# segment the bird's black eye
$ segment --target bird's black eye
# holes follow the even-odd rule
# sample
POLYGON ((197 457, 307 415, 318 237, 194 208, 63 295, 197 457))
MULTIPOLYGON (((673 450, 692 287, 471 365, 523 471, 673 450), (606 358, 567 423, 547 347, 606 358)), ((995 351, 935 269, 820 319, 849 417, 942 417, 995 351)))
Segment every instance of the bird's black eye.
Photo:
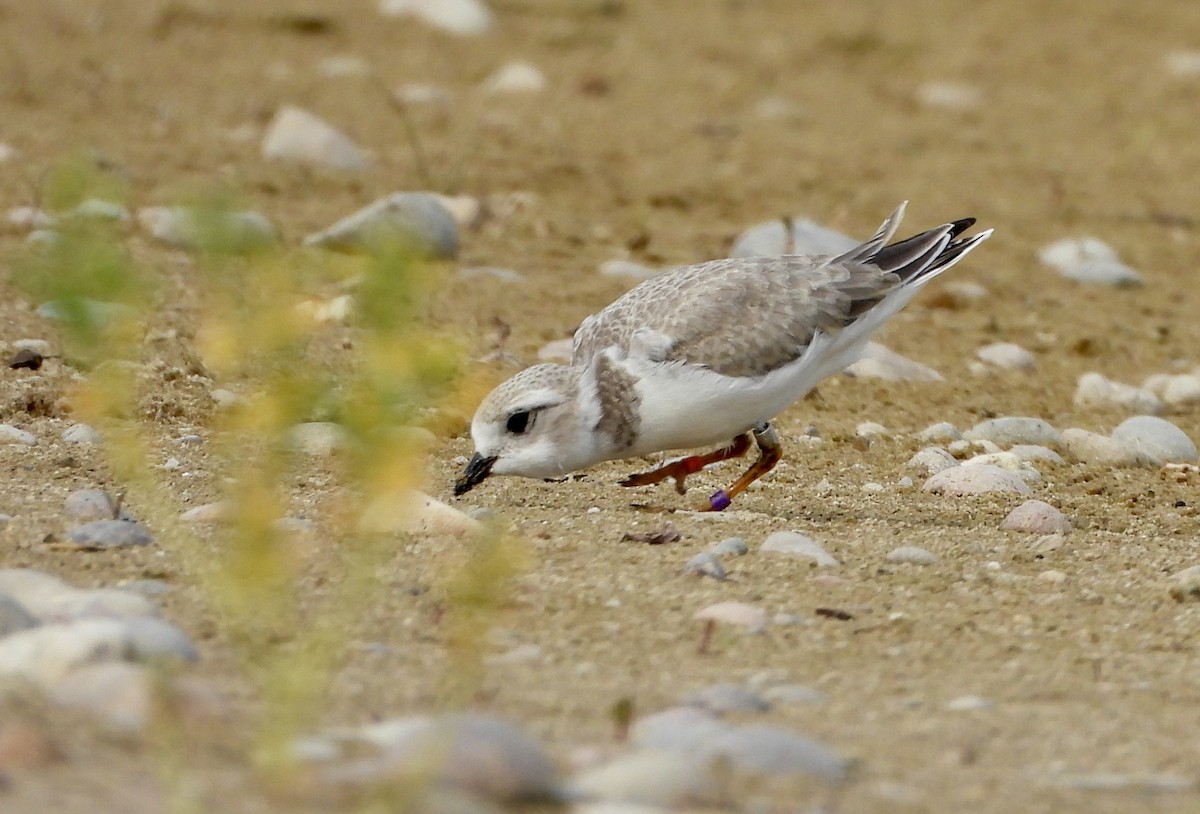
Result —
POLYGON ((506 423, 506 428, 509 433, 516 435, 524 434, 528 430, 532 423, 532 419, 533 415, 532 411, 519 411, 510 415, 506 423))

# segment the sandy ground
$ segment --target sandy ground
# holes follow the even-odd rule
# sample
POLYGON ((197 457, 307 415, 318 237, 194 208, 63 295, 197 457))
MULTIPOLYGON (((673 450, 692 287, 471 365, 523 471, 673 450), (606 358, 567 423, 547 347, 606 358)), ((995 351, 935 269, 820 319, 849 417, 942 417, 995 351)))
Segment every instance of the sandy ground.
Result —
MULTIPOLYGON (((951 275, 987 287, 985 300, 953 308, 935 286, 888 327, 883 342, 946 375, 940 384, 837 379, 779 418, 789 457, 724 520, 672 514, 681 542, 653 547, 620 540, 624 531, 653 529, 665 520, 631 505, 681 506, 732 478, 735 468, 705 473, 685 500, 666 487, 630 494, 614 482, 645 461, 601 465, 574 482, 490 481, 459 504, 496 510, 533 542, 514 602, 496 619, 495 653, 535 643, 538 659, 490 667, 477 706, 518 722, 558 751, 612 740, 610 705, 625 696, 649 712, 714 681, 746 681, 765 670, 827 693, 826 703, 776 708, 768 716, 862 761, 857 780, 820 802, 844 812, 1200 811, 1200 790, 1154 791, 1155 777, 1200 778, 1199 606, 1174 603, 1164 587, 1169 574, 1198 562, 1197 482, 1175 483, 1156 470, 1047 465, 1035 496, 1059 505, 1077 529, 1052 553, 997 527, 1016 498, 952 499, 911 491, 862 492, 864 482, 897 482, 924 426, 943 419, 965 427, 992 415, 1035 415, 1061 427, 1110 431, 1125 415, 1072 407, 1075 378, 1092 369, 1123 382, 1200 363, 1200 286, 1196 286, 1199 79, 1171 76, 1164 54, 1199 45, 1200 5, 1175 2, 914 2, 798 3, 791 0, 497 0, 498 29, 483 39, 457 39, 378 15, 372 3, 24 2, 0 4, 0 139, 19 153, 0 167, 0 206, 34 205, 46 168, 80 148, 92 151, 126 177, 133 206, 170 203, 219 183, 231 187, 293 241, 386 192, 427 188, 522 203, 466 237, 459 265, 513 268, 523 281, 461 280, 448 265, 435 316, 484 356, 495 318, 513 328, 505 349, 525 363, 627 287, 596 269, 611 257, 671 265, 722 256, 741 228, 789 212, 864 237, 902 199, 913 229, 972 214, 997 235, 951 275), (257 142, 274 109, 300 104, 341 127, 375 155, 375 170, 354 178, 264 163, 257 142), (723 584, 679 575, 684 560, 732 533, 757 543, 781 528, 813 534, 844 564, 831 572, 757 554, 731 562, 732 578, 723 584), (1082 288, 1037 263, 1036 250, 1054 238, 1100 236, 1146 277, 1144 288, 1082 288), (720 636, 711 655, 699 656, 695 609, 730 598, 806 619, 760 636, 720 636), (424 159, 419 161, 384 90, 408 82, 433 82, 454 94, 449 106, 412 112, 424 159), (1037 373, 973 376, 967 369, 976 347, 1011 340, 1037 353, 1037 373), (499 65, 519 58, 543 69, 550 87, 530 97, 488 97, 479 85, 499 65), (967 112, 922 107, 915 93, 924 82, 960 82, 980 89, 984 102, 967 112), (320 77, 319 60, 344 54, 364 58, 378 79, 320 77), (941 559, 927 568, 886 564, 885 553, 900 545, 924 546, 941 559), (1113 773, 1133 779, 1120 790, 1075 790, 1063 778, 1113 773), (852 442, 856 424, 871 419, 898 435, 861 449, 852 442), (991 700, 988 709, 948 711, 947 702, 971 694, 991 700), (812 450, 790 442, 812 424, 826 441, 812 450), (815 616, 821 606, 850 611, 848 622, 815 616), (785 102, 786 115, 763 116, 763 100, 785 102), (1036 578, 1051 568, 1067 575, 1060 585, 1036 578), (322 24, 295 26, 301 12, 322 24)), ((38 435, 38 448, 2 446, 0 566, 37 566, 87 586, 152 575, 176 583, 163 612, 195 637, 205 656, 194 672, 241 709, 254 703, 204 596, 189 580, 169 539, 149 551, 81 555, 41 544, 65 526, 60 501, 73 488, 117 488, 100 452, 55 441, 71 419, 53 407, 69 375, 53 362, 44 372, 4 371, 0 419, 38 435)), ((0 805, 6 811, 159 811, 192 797, 200 810, 285 810, 248 777, 239 715, 187 748, 183 786, 151 746, 116 744, 55 722, 68 761, 10 774, 0 805)), ((383 578, 396 587, 347 638, 354 646, 329 700, 327 724, 349 724, 443 707, 444 648, 430 596, 443 541, 400 542, 383 578)), ((152 427, 158 449, 200 477, 168 482, 181 511, 217 496, 201 450, 179 446, 179 436, 204 431, 211 409, 204 381, 159 382, 148 397, 168 406, 152 427)), ((179 294, 160 309, 160 324, 188 336, 187 265, 180 254, 133 236, 130 244, 179 294)), ((0 341, 55 335, 7 286, 0 302, 0 341)), ((430 493, 446 499, 470 440, 441 438, 430 462, 430 493)), ((320 471, 294 494, 294 504, 319 521, 328 481, 320 471)), ((1200 409, 1166 416, 1200 440, 1200 409)), ((157 350, 169 368, 187 352, 185 339, 157 350)), ((2 246, 19 248, 23 234, 11 229, 2 246)))

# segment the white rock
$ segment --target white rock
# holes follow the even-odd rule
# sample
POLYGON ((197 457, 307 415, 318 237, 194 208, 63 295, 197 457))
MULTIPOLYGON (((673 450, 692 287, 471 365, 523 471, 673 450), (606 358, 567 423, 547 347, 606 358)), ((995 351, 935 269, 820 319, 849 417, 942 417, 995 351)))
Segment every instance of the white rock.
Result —
POLYGON ((205 248, 211 246, 227 250, 243 250, 267 245, 275 241, 277 236, 274 228, 264 215, 251 211, 239 211, 205 210, 181 206, 169 207, 154 206, 138 209, 137 223, 154 238, 169 245, 187 249, 205 248))
POLYGON ((791 100, 778 96, 767 96, 757 101, 753 107, 753 115, 759 118, 767 120, 785 120, 798 121, 804 118, 804 112, 803 108, 791 100))
POLYGON ((760 551, 764 553, 777 553, 811 559, 819 566, 834 567, 839 565, 838 560, 831 555, 815 540, 805 535, 791 531, 780 531, 769 535, 761 546, 760 551))
POLYGON ((431 193, 451 215, 460 229, 472 229, 480 225, 485 218, 486 214, 483 204, 478 198, 468 195, 445 195, 438 193, 431 193))
POLYGON ((717 556, 710 552, 701 552, 691 557, 685 564, 683 570, 684 574, 693 574, 701 576, 709 576, 718 581, 726 580, 726 571, 717 556))
POLYGON ((945 378, 936 370, 909 359, 875 342, 868 342, 860 358, 845 369, 846 374, 861 378, 876 378, 888 381, 941 381, 945 378))
POLYGON ((1039 418, 1008 416, 987 420, 979 423, 963 433, 963 438, 970 440, 989 440, 1002 446, 1010 446, 1016 444, 1033 444, 1037 445, 1058 444, 1061 440, 1061 436, 1057 430, 1047 422, 1039 418))
POLYGON ((718 715, 746 712, 764 712, 770 710, 770 703, 754 691, 735 683, 723 682, 705 687, 689 694, 679 702, 683 706, 693 706, 701 708, 718 715))
POLYGON ((480 0, 380 0, 379 11, 386 16, 411 16, 427 24, 452 34, 462 36, 475 36, 485 34, 491 26, 493 21, 489 8, 480 0))
POLYGON ((289 433, 292 445, 304 454, 316 457, 322 457, 331 455, 343 448, 349 439, 348 433, 344 427, 332 422, 307 422, 293 427, 289 433))
POLYGON ((84 590, 72 588, 65 592, 54 594, 36 603, 23 602, 28 610, 38 618, 48 622, 70 622, 89 619, 115 619, 120 620, 139 617, 154 617, 157 613, 157 606, 146 596, 117 589, 105 588, 84 590))
POLYGON ((1113 439, 1130 447, 1148 458, 1161 463, 1195 463, 1199 459, 1196 445, 1180 428, 1168 421, 1152 416, 1141 415, 1128 418, 1112 432, 1113 439))
POLYGON ((1178 602, 1190 601, 1200 601, 1200 565, 1185 568, 1173 575, 1169 589, 1169 593, 1178 602))
POLYGON ((1141 277, 1138 273, 1121 262, 1105 261, 1088 261, 1062 271, 1062 276, 1082 283, 1118 287, 1130 287, 1139 285, 1143 282, 1141 277))
POLYGON ((643 265, 632 261, 620 259, 614 259, 603 262, 599 268, 599 273, 603 275, 621 277, 641 281, 657 276, 661 270, 643 265))
POLYGON ((989 709, 994 705, 991 701, 980 696, 972 695, 967 695, 954 698, 946 704, 946 710, 951 711, 972 711, 989 709))
POLYGON ((1064 514, 1051 504, 1038 500, 1030 500, 1013 509, 1001 524, 1001 529, 1042 535, 1070 533, 1072 527, 1070 521, 1064 514))
POLYGON ((82 549, 89 550, 101 550, 118 548, 146 546, 154 542, 153 536, 142 526, 134 522, 110 518, 95 520, 69 530, 66 535, 67 540, 82 549))
POLYGON ((10 597, 21 605, 36 618, 40 618, 39 609, 55 601, 59 596, 75 592, 74 588, 62 580, 45 572, 30 568, 0 568, 0 593, 10 597))
POLYGON ((1133 412, 1145 414, 1159 414, 1163 408, 1161 400, 1151 392, 1134 386, 1113 381, 1096 372, 1088 372, 1079 377, 1073 401, 1077 407, 1119 407, 1133 412))
POLYGON ((1191 77, 1200 76, 1200 51, 1174 51, 1164 56, 1164 63, 1171 74, 1181 77, 1191 77))
POLYGON ((977 349, 976 355, 981 361, 998 368, 1012 370, 1033 370, 1036 366, 1036 359, 1032 353, 1013 343, 994 343, 977 349))
POLYGON ((928 82, 920 86, 917 91, 917 100, 926 107, 954 110, 969 110, 977 107, 981 104, 983 95, 979 88, 962 83, 944 82, 928 82))
POLYGON ((457 255, 459 248, 459 233, 457 221, 438 195, 424 192, 398 192, 379 199, 338 221, 323 231, 309 235, 304 240, 304 245, 340 250, 370 249, 376 243, 386 244, 398 241, 417 252, 438 259, 450 259, 457 255))
POLYGON ((362 172, 371 166, 367 157, 352 140, 312 113, 296 107, 286 106, 279 110, 269 126, 263 140, 262 151, 264 158, 313 165, 341 171, 362 172))
POLYGON ((729 537, 721 541, 712 547, 711 553, 717 556, 743 556, 749 553, 749 549, 745 539, 738 537, 729 537))
POLYGON ((1062 432, 1063 446, 1069 457, 1082 463, 1121 467, 1149 465, 1151 461, 1131 446, 1110 437, 1078 428, 1070 428, 1062 432))
POLYGON ((959 466, 958 460, 948 451, 939 447, 926 447, 915 454, 906 462, 906 467, 912 468, 924 475, 929 476, 959 466))
POLYGON ((0 141, 0 163, 8 162, 18 155, 18 151, 10 145, 0 141))
POLYGON ((14 444, 32 446, 37 444, 37 440, 35 436, 23 430, 8 424, 0 424, 0 444, 14 444))
POLYGON ((393 93, 396 99, 403 104, 416 105, 429 105, 448 106, 453 100, 453 95, 439 86, 427 83, 407 83, 396 88, 393 93))
POLYGON ((850 764, 819 743, 775 726, 756 725, 732 728, 715 736, 701 744, 699 755, 706 758, 720 757, 728 760, 734 768, 754 774, 775 776, 801 774, 816 776, 831 782, 842 781, 846 776, 850 764))
POLYGON ((501 67, 485 80, 482 88, 488 93, 525 94, 537 93, 545 89, 547 83, 544 74, 537 68, 529 63, 519 62, 511 62, 501 67))
POLYGON ((1048 245, 1039 251, 1038 256, 1043 263, 1059 270, 1064 271, 1088 262, 1120 262, 1116 251, 1099 239, 1092 237, 1062 239, 1048 245))
POLYGON ((55 218, 37 207, 20 206, 11 208, 6 213, 6 219, 10 224, 19 228, 32 229, 49 229, 55 225, 55 218))
POLYGON ((788 254, 813 255, 836 255, 854 248, 860 241, 804 218, 790 219, 790 232, 782 218, 759 224, 745 231, 736 239, 731 251, 731 257, 777 256, 788 254))
POLYGON ((691 753, 698 744, 729 729, 731 725, 719 719, 706 709, 693 706, 681 706, 670 708, 654 714, 638 718, 631 727, 630 738, 632 744, 640 750, 656 750, 691 753))
POLYGON ((696 760, 693 756, 679 752, 643 749, 633 753, 619 756, 603 766, 586 771, 577 777, 570 787, 572 793, 590 800, 616 801, 669 808, 684 806, 719 806, 723 801, 723 790, 718 774, 710 763, 696 760))
POLYGON ((84 522, 93 520, 114 519, 117 514, 117 508, 115 500, 105 491, 96 489, 88 489, 71 492, 64 501, 63 511, 65 515, 77 521, 84 522))
POLYGON ((232 511, 231 505, 224 501, 217 501, 194 507, 182 513, 180 519, 188 523, 215 523, 222 522, 229 517, 232 511))
POLYGON ((1200 377, 1188 374, 1170 376, 1162 390, 1161 395, 1164 402, 1169 405, 1187 405, 1200 403, 1200 377))
POLYGON ((49 342, 45 340, 32 338, 21 338, 12 342, 14 350, 29 350, 37 353, 43 356, 49 356, 53 353, 49 342))
MULTIPOLYGON (((1021 460, 1030 462, 1041 461, 1060 465, 1065 463, 1064 459, 1056 452, 1044 446, 1029 444, 1017 444, 1007 450, 1021 460)), ((1059 441, 1061 444, 1061 434, 1059 434, 1059 441)))
POLYGON ((411 490, 389 496, 385 495, 366 507, 360 520, 360 529, 367 532, 382 533, 411 533, 430 536, 445 536, 460 537, 481 532, 485 525, 449 505, 418 491, 411 490))
POLYGON ((903 546, 894 549, 886 555, 886 560, 890 562, 920 565, 933 565, 939 560, 936 556, 924 548, 913 546, 903 546))
POLYGON ((99 433, 93 428, 86 424, 79 423, 73 425, 63 432, 61 437, 65 442, 86 445, 99 444, 102 439, 99 433))
POLYGON ((873 440, 884 437, 888 434, 886 427, 876 422, 860 422, 856 427, 856 436, 869 440, 873 440))
POLYGON ((0 593, 0 638, 22 630, 26 630, 37 626, 39 622, 27 609, 8 594, 0 593))
POLYGON ((124 660, 131 656, 127 635, 120 621, 113 619, 88 619, 65 624, 48 624, 15 633, 0 640, 0 680, 14 680, 27 681, 44 688, 52 686, 81 665, 102 661, 124 660))
POLYGON ((1036 483, 1041 481, 1041 474, 1037 469, 1011 452, 998 452, 978 455, 962 462, 961 466, 978 466, 985 465, 994 466, 1016 474, 1028 483, 1036 483))
POLYGON ((1022 494, 1030 494, 1030 488, 1019 475, 992 465, 977 465, 950 468, 936 474, 927 480, 923 487, 924 491, 956 496, 960 496, 999 492, 1022 494))
POLYGON ((961 440, 963 436, 954 424, 947 422, 938 422, 922 430, 917 436, 919 440, 927 442, 949 442, 961 440))
POLYGON ((123 206, 115 202, 97 198, 88 198, 76 205, 68 214, 72 217, 97 220, 105 220, 119 222, 129 222, 131 213, 123 206))
POLYGON ((767 615, 765 611, 758 607, 744 603, 731 601, 718 603, 707 606, 694 614, 693 618, 697 620, 718 622, 747 628, 752 633, 762 632, 767 626, 767 615))

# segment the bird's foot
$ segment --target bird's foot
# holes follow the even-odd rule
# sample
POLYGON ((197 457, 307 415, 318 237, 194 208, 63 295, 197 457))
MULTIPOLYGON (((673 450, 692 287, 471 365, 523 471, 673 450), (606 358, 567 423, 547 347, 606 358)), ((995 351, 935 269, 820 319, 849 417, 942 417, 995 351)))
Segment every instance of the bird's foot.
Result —
POLYGON ((619 482, 621 486, 632 487, 656 484, 668 479, 673 479, 675 489, 680 495, 685 494, 687 490, 686 481, 687 476, 702 469, 708 462, 701 456, 692 456, 670 462, 647 472, 632 474, 619 482))

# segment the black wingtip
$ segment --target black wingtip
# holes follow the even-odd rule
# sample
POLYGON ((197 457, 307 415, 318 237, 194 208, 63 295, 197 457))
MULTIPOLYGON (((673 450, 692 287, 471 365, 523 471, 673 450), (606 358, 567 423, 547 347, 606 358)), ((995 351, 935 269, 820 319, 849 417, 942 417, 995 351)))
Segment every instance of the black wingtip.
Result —
POLYGON ((950 225, 950 237, 953 239, 964 232, 977 222, 975 217, 969 217, 954 221, 950 225))

